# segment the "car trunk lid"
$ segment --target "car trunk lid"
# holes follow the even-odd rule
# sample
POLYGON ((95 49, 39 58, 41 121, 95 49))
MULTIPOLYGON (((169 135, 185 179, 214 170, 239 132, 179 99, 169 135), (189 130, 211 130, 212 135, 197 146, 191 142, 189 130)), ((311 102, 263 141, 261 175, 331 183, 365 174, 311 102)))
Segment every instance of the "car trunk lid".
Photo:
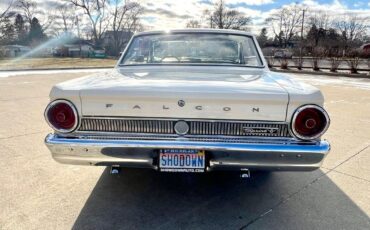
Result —
POLYGON ((172 67, 128 68, 116 69, 111 72, 88 78, 81 82, 80 96, 82 101, 82 116, 112 116, 165 118, 163 117, 178 118, 223 119, 244 120, 285 121, 288 98, 287 92, 268 76, 264 70, 232 67, 204 67, 188 68, 172 67))

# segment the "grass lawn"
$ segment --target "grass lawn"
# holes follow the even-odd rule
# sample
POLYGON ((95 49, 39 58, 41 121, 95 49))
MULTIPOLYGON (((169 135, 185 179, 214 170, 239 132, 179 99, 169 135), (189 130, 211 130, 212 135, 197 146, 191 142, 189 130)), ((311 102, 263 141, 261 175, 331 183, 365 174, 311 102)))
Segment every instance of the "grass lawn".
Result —
POLYGON ((117 60, 108 58, 106 59, 82 58, 65 58, 49 57, 47 58, 27 58, 19 60, 15 59, 0 59, 0 70, 27 69, 61 68, 69 68, 90 67, 112 67, 116 64, 117 60))

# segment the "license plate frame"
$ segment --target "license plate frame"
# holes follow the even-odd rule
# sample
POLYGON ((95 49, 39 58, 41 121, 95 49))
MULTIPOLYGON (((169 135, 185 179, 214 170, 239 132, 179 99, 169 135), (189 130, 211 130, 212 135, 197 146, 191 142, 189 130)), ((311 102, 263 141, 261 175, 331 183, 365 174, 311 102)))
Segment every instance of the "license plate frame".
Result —
POLYGON ((159 157, 158 164, 160 172, 175 172, 196 173, 204 173, 205 171, 206 163, 205 150, 187 149, 159 149, 159 157))

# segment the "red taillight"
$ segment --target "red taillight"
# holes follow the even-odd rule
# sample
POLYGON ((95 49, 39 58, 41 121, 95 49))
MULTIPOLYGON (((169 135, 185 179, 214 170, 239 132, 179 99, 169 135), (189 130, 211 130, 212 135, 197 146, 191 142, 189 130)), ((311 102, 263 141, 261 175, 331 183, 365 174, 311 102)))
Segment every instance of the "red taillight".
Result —
POLYGON ((51 102, 48 106, 45 111, 45 117, 50 126, 54 129, 60 132, 70 132, 74 130, 77 126, 78 122, 77 112, 75 108, 71 102, 63 100, 58 100, 51 102))
POLYGON ((327 129, 330 121, 328 115, 325 110, 318 106, 312 105, 307 105, 302 107, 297 110, 293 117, 292 124, 292 130, 295 135, 296 136, 301 139, 310 140, 315 139, 321 136, 327 129))

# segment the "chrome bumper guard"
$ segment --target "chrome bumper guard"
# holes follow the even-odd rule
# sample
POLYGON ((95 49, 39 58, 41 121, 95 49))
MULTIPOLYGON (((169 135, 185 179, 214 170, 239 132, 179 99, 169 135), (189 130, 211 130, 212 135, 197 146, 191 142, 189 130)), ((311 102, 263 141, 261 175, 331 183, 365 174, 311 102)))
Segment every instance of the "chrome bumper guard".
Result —
POLYGON ((179 140, 172 141, 166 140, 141 140, 119 139, 93 139, 62 137, 55 134, 49 134, 45 139, 45 143, 51 152, 54 159, 59 162, 69 164, 107 166, 118 165, 122 167, 127 167, 148 168, 157 169, 158 155, 160 149, 198 149, 206 151, 207 165, 207 171, 216 170, 239 170, 245 168, 253 170, 309 171, 314 170, 320 167, 325 156, 330 150, 330 144, 326 141, 320 141, 308 143, 294 142, 275 142, 272 140, 265 143, 256 143, 250 142, 246 143, 210 142, 179 140))

